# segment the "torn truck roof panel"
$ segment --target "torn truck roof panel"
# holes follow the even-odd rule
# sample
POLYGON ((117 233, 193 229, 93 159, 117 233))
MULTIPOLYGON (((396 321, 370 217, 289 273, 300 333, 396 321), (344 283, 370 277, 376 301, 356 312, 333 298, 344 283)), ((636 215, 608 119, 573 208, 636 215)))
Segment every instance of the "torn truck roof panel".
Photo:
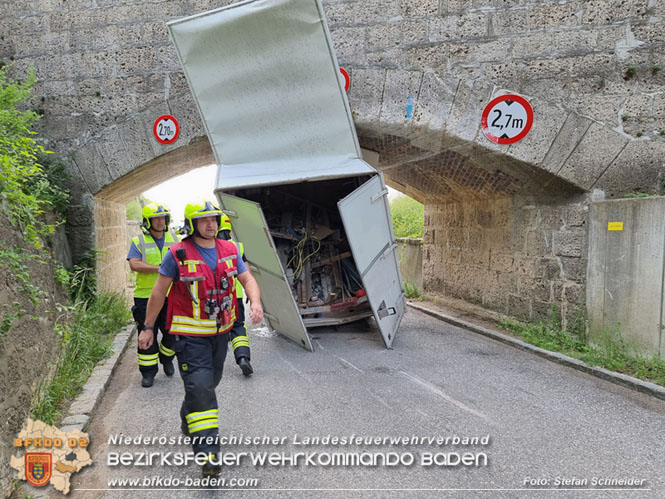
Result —
POLYGON ((373 173, 374 169, 362 160, 359 146, 350 110, 320 3, 310 0, 251 0, 168 23, 193 96, 197 104, 219 168, 216 188, 221 190, 278 183, 373 173))

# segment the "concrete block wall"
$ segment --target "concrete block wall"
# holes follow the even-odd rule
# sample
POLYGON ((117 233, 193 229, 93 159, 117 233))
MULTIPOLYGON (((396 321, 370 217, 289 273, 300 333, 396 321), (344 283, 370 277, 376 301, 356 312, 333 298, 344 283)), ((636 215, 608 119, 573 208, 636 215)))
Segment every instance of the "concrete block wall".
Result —
POLYGON ((422 272, 423 264, 423 242, 422 238, 397 238, 400 267, 403 283, 416 287, 418 291, 423 292, 423 276, 422 272))
POLYGON ((590 214, 589 259, 587 297, 590 335, 597 341, 605 334, 620 334, 626 343, 643 354, 665 356, 664 306, 665 302, 665 197, 653 198, 616 200, 595 202, 591 205, 590 214), (618 223, 622 224, 619 230, 615 230, 618 223))
POLYGON ((551 317, 554 305, 564 321, 570 324, 584 300, 586 277, 587 251, 588 198, 582 194, 578 199, 561 202, 523 197, 518 197, 433 205, 426 205, 423 250, 423 270, 424 290, 429 295, 440 295, 458 298, 507 315, 537 321, 551 317))

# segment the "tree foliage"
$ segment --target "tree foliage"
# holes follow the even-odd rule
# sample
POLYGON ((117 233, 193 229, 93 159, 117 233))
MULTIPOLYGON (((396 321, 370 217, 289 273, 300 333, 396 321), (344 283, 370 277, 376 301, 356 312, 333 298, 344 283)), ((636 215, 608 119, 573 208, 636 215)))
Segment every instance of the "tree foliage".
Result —
POLYGON ((126 217, 128 220, 132 220, 140 222, 142 218, 141 210, 142 210, 141 206, 137 197, 132 200, 126 206, 126 217))
POLYGON ((393 200, 390 204, 390 208, 394 233, 396 237, 413 238, 418 238, 423 237, 424 221, 424 205, 407 196, 402 196, 393 200))
POLYGON ((126 218, 129 220, 134 220, 140 222, 142 221, 142 207, 146 204, 151 202, 142 194, 135 198, 126 205, 126 218))
POLYGON ((19 227, 25 240, 40 248, 42 244, 39 236, 46 232, 46 228, 39 220, 39 215, 46 210, 64 210, 68 200, 68 194, 54 183, 38 158, 44 158, 51 153, 37 143, 33 137, 37 133, 30 129, 41 115, 37 112, 22 109, 36 80, 32 71, 24 82, 10 79, 7 73, 9 66, 0 68, 0 209, 6 212, 13 224, 19 227))

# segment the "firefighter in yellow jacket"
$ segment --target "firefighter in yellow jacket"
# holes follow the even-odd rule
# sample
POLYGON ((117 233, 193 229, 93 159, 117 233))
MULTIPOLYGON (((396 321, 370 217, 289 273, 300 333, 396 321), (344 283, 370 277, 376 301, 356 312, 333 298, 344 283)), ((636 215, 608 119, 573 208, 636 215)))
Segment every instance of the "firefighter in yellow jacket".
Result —
MULTIPOLYGON (((222 377, 224 362, 229 343, 227 334, 232 328, 237 318, 237 304, 235 280, 239 280, 249 299, 249 318, 258 323, 263 317, 259 287, 242 260, 236 247, 232 243, 216 238, 223 213, 211 201, 189 202, 185 208, 185 230, 187 237, 181 242, 171 247, 161 266, 147 306, 146 327, 154 326, 170 286, 167 327, 175 338, 174 349, 178 359, 179 371, 184 383, 185 395, 180 412, 182 432, 191 436, 193 450, 205 476, 217 475, 221 471, 218 404, 215 389, 222 377)), ((144 330, 139 336, 139 347, 146 349, 152 344, 153 336, 144 330)))
MULTIPOLYGON (((168 227, 170 220, 170 214, 164 206, 152 202, 145 205, 142 210, 142 233, 132 239, 128 259, 131 270, 137 273, 132 313, 137 323, 139 334, 146 328, 145 317, 148 300, 158 277, 158 271, 164 257, 168 252, 170 247, 178 242, 178 238, 168 227)), ((150 347, 146 349, 138 348, 138 359, 139 369, 142 375, 142 386, 147 388, 153 386, 154 378, 158 371, 158 361, 163 364, 164 373, 169 377, 174 374, 173 357, 173 338, 166 329, 166 322, 167 304, 164 304, 156 322, 150 327, 153 337, 153 341, 150 347), (162 342, 157 342, 157 334, 160 330, 162 334, 162 342)))
MULTIPOLYGON (((250 363, 250 347, 249 338, 245 321, 245 314, 243 300, 243 290, 239 280, 236 280, 236 293, 238 305, 238 316, 235 323, 229 334, 229 339, 232 343, 234 356, 237 364, 242 371, 244 376, 249 376, 253 373, 253 369, 250 363)), ((230 241, 235 245, 243 262, 247 263, 244 253, 244 248, 243 243, 234 241, 231 237, 232 227, 229 218, 226 214, 222 214, 220 228, 217 238, 230 241)))

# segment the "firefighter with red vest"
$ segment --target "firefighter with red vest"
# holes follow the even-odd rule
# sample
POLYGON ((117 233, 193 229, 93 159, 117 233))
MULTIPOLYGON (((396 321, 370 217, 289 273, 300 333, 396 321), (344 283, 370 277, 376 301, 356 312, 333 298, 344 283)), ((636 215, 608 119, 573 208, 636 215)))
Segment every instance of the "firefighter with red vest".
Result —
MULTIPOLYGON (((169 229, 170 214, 167 208, 154 202, 150 202, 142 208, 142 233, 132 239, 127 259, 131 270, 137 273, 132 313, 137 324, 139 333, 143 330, 147 303, 153 287, 158 278, 158 271, 163 259, 170 247, 179 241, 178 237, 169 229)), ((153 341, 149 349, 138 348, 138 359, 139 369, 142 375, 141 385, 147 388, 153 386, 154 378, 158 371, 158 361, 162 363, 165 374, 170 377, 175 373, 172 361, 174 354, 173 347, 173 338, 167 332, 166 324, 167 306, 165 305, 160 312, 157 320, 153 324, 153 341), (158 329, 162 334, 162 341, 158 343, 157 339, 158 329)))
POLYGON ((144 328, 138 339, 140 348, 148 348, 154 339, 151 332, 170 286, 167 326, 175 339, 173 349, 177 355, 180 374, 184 382, 185 396, 180 412, 182 433, 192 436, 193 449, 202 463, 204 476, 216 476, 221 470, 218 436, 218 406, 215 389, 222 377, 224 363, 228 347, 228 334, 237 319, 236 279, 240 281, 248 297, 250 305, 249 316, 254 323, 261 322, 263 315, 258 284, 248 270, 234 243, 216 238, 223 212, 210 201, 188 203, 185 209, 184 230, 188 237, 170 248, 159 269, 159 275, 148 302, 144 328))
MULTIPOLYGON (((236 293, 238 305, 238 316, 234 325, 229 334, 229 339, 233 347, 233 353, 237 364, 240 368, 244 376, 249 376, 253 373, 253 369, 250 363, 250 347, 249 338, 245 321, 245 316, 243 300, 243 289, 239 281, 236 281, 236 293)), ((236 246, 243 261, 247 263, 244 253, 244 248, 243 243, 234 241, 231 237, 232 227, 228 215, 222 213, 220 228, 217 237, 231 242, 236 246)))

